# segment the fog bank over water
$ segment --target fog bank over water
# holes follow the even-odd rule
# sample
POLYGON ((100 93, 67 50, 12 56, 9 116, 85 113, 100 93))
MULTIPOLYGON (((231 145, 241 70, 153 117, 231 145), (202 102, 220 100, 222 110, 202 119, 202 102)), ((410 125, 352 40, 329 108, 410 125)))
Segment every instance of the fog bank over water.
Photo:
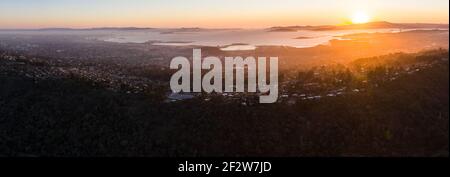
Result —
POLYGON ((144 43, 148 42, 154 45, 187 46, 203 46, 222 47, 222 50, 252 50, 259 46, 287 46, 299 48, 304 48, 316 46, 322 44, 326 44, 331 40, 341 38, 338 36, 357 33, 394 33, 399 32, 399 29, 381 29, 359 30, 320 31, 301 30, 293 32, 270 32, 264 29, 237 29, 235 30, 205 30, 186 32, 160 32, 153 30, 123 31, 113 32, 97 39, 104 41, 122 43, 144 43))
POLYGON ((375 33, 396 33, 417 30, 448 30, 448 24, 410 23, 392 23, 384 21, 378 21, 358 24, 340 25, 304 26, 279 26, 263 29, 226 28, 222 29, 198 28, 148 28, 126 27, 113 27, 91 28, 80 29, 62 28, 53 28, 29 30, 0 30, 0 33, 13 33, 23 35, 76 35, 90 39, 108 42, 121 43, 149 44, 159 46, 201 46, 218 47, 225 51, 252 50, 262 46, 285 46, 297 48, 307 48, 329 43, 332 40, 338 39, 343 40, 342 36, 351 34, 366 33, 372 34, 375 33))
POLYGON ((350 40, 342 37, 346 35, 364 33, 373 34, 377 33, 384 34, 404 32, 418 30, 424 31, 441 30, 448 31, 448 28, 388 28, 366 29, 336 30, 309 30, 305 29, 287 30, 284 28, 276 30, 272 29, 215 29, 193 28, 175 28, 171 29, 163 28, 97 28, 81 29, 59 28, 40 29, 28 30, 0 30, 0 34, 27 36, 72 36, 77 38, 122 44, 128 43, 141 44, 150 44, 156 46, 199 46, 218 47, 225 51, 254 50, 258 47, 267 46, 285 46, 297 48, 308 48, 320 45, 327 45, 332 40, 338 39, 341 40, 350 40))

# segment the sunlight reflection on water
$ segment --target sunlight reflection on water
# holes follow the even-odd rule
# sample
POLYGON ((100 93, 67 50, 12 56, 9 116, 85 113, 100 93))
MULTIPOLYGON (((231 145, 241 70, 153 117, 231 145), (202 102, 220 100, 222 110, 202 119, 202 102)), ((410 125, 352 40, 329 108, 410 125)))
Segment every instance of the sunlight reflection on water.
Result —
POLYGON ((99 39, 105 41, 123 43, 141 43, 150 42, 154 45, 183 46, 189 46, 193 45, 198 46, 206 46, 219 47, 223 50, 227 51, 238 50, 253 50, 259 46, 287 46, 299 48, 304 48, 316 46, 322 44, 326 44, 333 39, 340 39, 338 36, 355 33, 398 32, 398 29, 383 29, 361 30, 320 31, 310 31, 304 30, 293 32, 269 32, 266 30, 250 30, 245 29, 241 30, 209 30, 190 32, 173 32, 169 33, 165 32, 148 30, 128 31, 122 31, 113 33, 109 36, 105 36, 99 39))

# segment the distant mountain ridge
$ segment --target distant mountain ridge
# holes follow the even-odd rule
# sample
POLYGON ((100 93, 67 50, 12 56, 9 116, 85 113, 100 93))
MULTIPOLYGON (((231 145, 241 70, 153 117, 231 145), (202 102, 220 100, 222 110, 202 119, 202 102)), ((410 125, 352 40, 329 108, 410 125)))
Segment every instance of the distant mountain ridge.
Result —
POLYGON ((155 28, 147 28, 129 27, 99 27, 97 28, 47 28, 29 29, 0 29, 0 31, 94 31, 99 30, 97 31, 104 30, 122 30, 126 31, 139 30, 146 30, 157 29, 155 28))
POLYGON ((107 31, 105 30, 114 31, 130 31, 149 30, 153 30, 164 31, 165 33, 186 32, 199 32, 204 31, 225 30, 239 30, 242 28, 209 28, 191 27, 169 28, 161 28, 139 27, 109 27, 87 28, 59 28, 55 27, 57 28, 49 28, 27 29, 1 29, 0 27, 0 31, 107 31))
POLYGON ((147 28, 129 27, 100 27, 98 28, 85 28, 81 29, 73 28, 44 28, 38 29, 36 30, 44 31, 61 30, 71 30, 75 31, 80 30, 144 30, 155 29, 153 28, 147 28))
POLYGON ((272 27, 268 29, 268 31, 275 32, 294 32, 300 30, 326 31, 331 30, 343 30, 366 29, 371 29, 394 28, 406 29, 421 28, 449 28, 449 24, 440 24, 418 23, 392 23, 384 21, 378 21, 376 22, 371 22, 362 24, 336 25, 332 25, 310 26, 282 26, 272 27))
MULTIPOLYGON (((434 28, 449 28, 449 24, 443 24, 421 23, 393 23, 385 21, 375 21, 377 22, 372 22, 361 24, 337 25, 325 25, 313 26, 309 25, 301 26, 278 26, 267 28, 268 31, 273 32, 294 32, 300 30, 327 31, 330 30, 341 30, 364 29, 370 29, 393 28, 407 29, 434 28)), ((161 28, 139 27, 98 27, 96 28, 50 28, 28 29, 0 29, 0 31, 87 31, 114 30, 123 31, 146 30, 168 30, 167 33, 176 32, 196 32, 210 30, 238 30, 242 28, 216 28, 218 29, 210 28, 191 27, 169 28, 161 28)))

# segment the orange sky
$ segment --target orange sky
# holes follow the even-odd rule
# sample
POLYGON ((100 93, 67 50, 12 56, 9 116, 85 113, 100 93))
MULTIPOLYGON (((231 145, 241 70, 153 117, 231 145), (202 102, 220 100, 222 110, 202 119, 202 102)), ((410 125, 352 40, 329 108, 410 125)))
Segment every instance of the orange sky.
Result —
POLYGON ((275 26, 302 25, 340 24, 351 21, 355 12, 363 12, 373 21, 383 20, 384 21, 410 23, 449 23, 449 0, 316 0, 312 1, 298 0, 154 0, 150 1, 142 0, 29 0, 0 0, 0 28, 33 28, 56 27, 73 27, 80 28, 87 27, 124 26, 147 27, 191 27, 230 28, 255 28, 275 26))

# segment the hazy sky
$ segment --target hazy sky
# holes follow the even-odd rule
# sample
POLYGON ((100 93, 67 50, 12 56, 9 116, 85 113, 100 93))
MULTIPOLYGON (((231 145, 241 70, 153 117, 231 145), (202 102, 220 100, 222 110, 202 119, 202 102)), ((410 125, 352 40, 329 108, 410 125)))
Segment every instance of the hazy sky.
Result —
POLYGON ((282 25, 307 25, 330 24, 340 24, 351 20, 353 14, 358 11, 364 12, 373 20, 382 20, 394 22, 446 23, 449 21, 449 0, 174 0, 0 0, 0 28, 33 28, 56 27, 71 27, 80 28, 87 27, 124 26, 149 27, 210 27, 214 28, 227 27, 252 28, 282 25))

